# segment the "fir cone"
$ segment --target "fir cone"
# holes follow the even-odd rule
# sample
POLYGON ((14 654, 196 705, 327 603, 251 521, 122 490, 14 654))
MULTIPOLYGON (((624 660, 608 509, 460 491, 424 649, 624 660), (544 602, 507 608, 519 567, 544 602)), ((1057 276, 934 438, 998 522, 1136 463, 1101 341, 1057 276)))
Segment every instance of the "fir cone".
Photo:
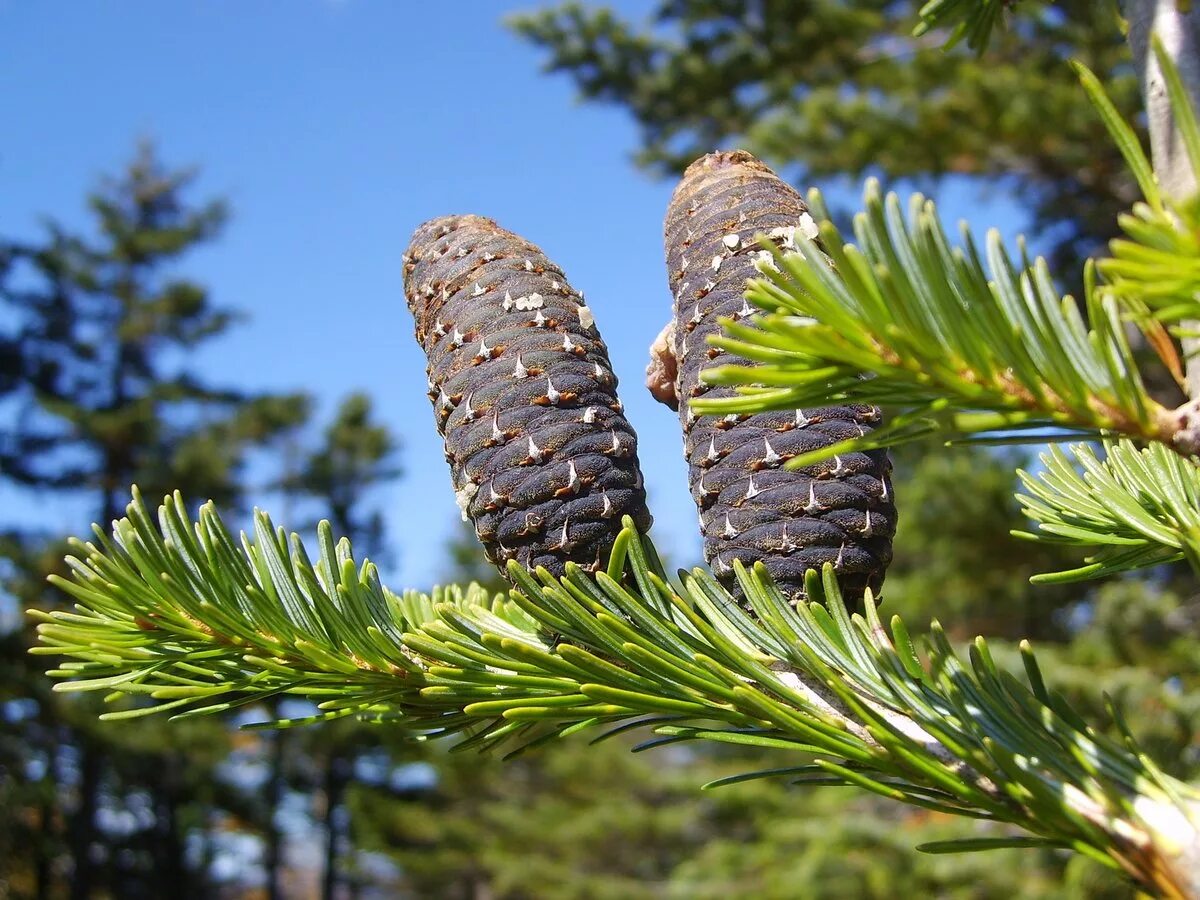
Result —
POLYGON ((471 215, 442 217, 423 224, 415 231, 405 257, 405 293, 416 324, 416 337, 426 354, 429 392, 463 518, 471 520, 490 560, 501 568, 512 558, 528 569, 540 566, 561 575, 568 560, 592 570, 603 565, 626 513, 645 531, 651 523, 636 452, 636 435, 624 417, 605 345, 580 294, 571 288, 561 271, 537 247, 486 218, 471 215))
MULTIPOLYGON (((699 509, 705 556, 718 578, 732 585, 732 561, 763 561, 785 595, 802 596, 804 572, 832 561, 847 601, 859 600, 867 586, 878 592, 889 560, 896 520, 886 451, 847 453, 808 468, 788 472, 781 466, 795 455, 860 435, 880 419, 879 410, 866 406, 842 406, 765 413, 751 416, 697 417, 689 408, 695 398, 730 396, 735 389, 707 386, 699 380, 701 369, 731 361, 705 340, 720 331, 719 318, 743 318, 753 312, 743 298, 747 278, 756 277, 755 260, 771 256, 756 244, 756 235, 765 234, 792 248, 797 227, 815 236, 815 225, 800 195, 748 152, 734 151, 707 155, 690 165, 673 195, 665 221, 665 244, 669 279, 674 299, 674 327, 655 343, 667 343, 677 369, 674 392, 681 419, 692 494, 699 509)), ((656 357, 650 371, 650 387, 660 399, 671 402, 662 380, 671 367, 656 357)))

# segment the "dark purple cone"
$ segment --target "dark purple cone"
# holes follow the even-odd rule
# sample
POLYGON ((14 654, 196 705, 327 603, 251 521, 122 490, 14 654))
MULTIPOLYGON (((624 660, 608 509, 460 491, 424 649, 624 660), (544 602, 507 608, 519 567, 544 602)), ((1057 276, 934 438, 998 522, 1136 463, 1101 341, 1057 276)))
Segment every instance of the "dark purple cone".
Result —
POLYGON ((705 341, 720 332, 720 317, 743 318, 753 312, 743 299, 746 280, 757 275, 754 262, 762 252, 755 235, 767 234, 786 247, 794 246, 794 229, 814 227, 800 195, 748 152, 735 151, 710 154, 691 164, 674 192, 665 221, 665 246, 674 313, 673 351, 678 367, 676 386, 693 497, 699 509, 706 558, 721 581, 733 584, 731 564, 736 557, 748 565, 761 559, 786 595, 802 595, 805 570, 834 562, 846 600, 860 599, 867 585, 877 593, 891 557, 896 518, 889 477, 891 467, 886 451, 848 453, 798 471, 781 468, 792 456, 862 434, 880 420, 879 410, 866 406, 841 406, 744 416, 696 417, 689 409, 691 399, 733 395, 734 388, 704 386, 698 378, 703 368, 734 361, 705 341))
POLYGON ((624 417, 606 347, 580 294, 571 288, 561 271, 537 247, 486 218, 471 215, 443 217, 423 224, 415 231, 404 259, 405 293, 416 323, 416 336, 428 358, 428 385, 459 505, 473 524, 490 560, 501 568, 512 558, 528 569, 540 566, 561 575, 568 560, 593 570, 604 564, 626 513, 645 531, 651 524, 636 452, 636 435, 624 417))

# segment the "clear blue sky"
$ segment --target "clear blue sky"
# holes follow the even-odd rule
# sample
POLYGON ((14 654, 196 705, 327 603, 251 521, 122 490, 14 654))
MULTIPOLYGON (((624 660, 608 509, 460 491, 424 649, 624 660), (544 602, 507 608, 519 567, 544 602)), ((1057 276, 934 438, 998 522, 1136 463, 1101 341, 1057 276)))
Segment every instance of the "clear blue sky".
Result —
MULTIPOLYGON (((637 131, 620 110, 579 104, 567 78, 541 75, 539 54, 503 29, 502 16, 537 2, 338 0, 206 2, 148 0, 65 4, 0 1, 0 230, 7 235, 33 234, 42 215, 79 225, 84 192, 130 157, 138 137, 153 137, 169 165, 198 164, 204 173, 196 196, 226 195, 235 214, 221 242, 192 256, 187 272, 211 287, 216 302, 246 311, 250 321, 204 350, 196 365, 214 379, 256 389, 302 389, 315 393, 326 416, 341 395, 361 387, 374 395, 380 417, 402 437, 405 478, 379 496, 400 558, 391 585, 425 587, 439 577, 444 544, 459 518, 424 387, 424 365, 402 295, 400 255, 413 228, 428 217, 461 211, 489 215, 541 245, 588 297, 612 354, 629 417, 638 431, 658 542, 680 563, 698 559, 699 545, 675 416, 640 387, 647 347, 670 312, 661 247, 661 222, 672 186, 632 167, 637 131)), ((0 483, 0 518, 31 517, 55 529, 82 534, 89 524, 77 508, 15 494, 0 483)), ((941 195, 948 221, 966 213, 975 225, 1000 224, 1009 235, 1022 218, 999 198, 989 203, 960 188, 941 195)), ((652 9, 651 0, 618 0, 609 5, 640 19, 652 9)))

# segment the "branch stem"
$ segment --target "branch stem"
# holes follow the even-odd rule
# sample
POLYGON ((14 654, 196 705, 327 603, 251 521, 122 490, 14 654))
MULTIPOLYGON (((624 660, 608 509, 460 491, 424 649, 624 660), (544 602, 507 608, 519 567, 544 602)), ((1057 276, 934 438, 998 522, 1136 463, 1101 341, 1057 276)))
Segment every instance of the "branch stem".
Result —
MULTIPOLYGON (((1151 154, 1155 175, 1164 194, 1177 200, 1183 200, 1196 193, 1198 187, 1195 173, 1187 155, 1182 136, 1172 112, 1162 71, 1151 49, 1151 36, 1156 35, 1173 61, 1194 106, 1200 101, 1200 5, 1189 0, 1130 0, 1126 5, 1129 42, 1141 82, 1150 138, 1151 154)), ((1182 343, 1186 361, 1186 378, 1189 397, 1200 401, 1200 338, 1184 338, 1182 343)), ((1184 331, 1200 331, 1200 322, 1186 321, 1181 324, 1184 331)))

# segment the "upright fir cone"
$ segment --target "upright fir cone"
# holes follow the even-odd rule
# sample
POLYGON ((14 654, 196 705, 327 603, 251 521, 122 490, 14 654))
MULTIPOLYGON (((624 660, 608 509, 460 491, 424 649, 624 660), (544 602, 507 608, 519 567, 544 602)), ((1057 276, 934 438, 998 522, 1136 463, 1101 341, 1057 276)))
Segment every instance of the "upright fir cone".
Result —
POLYGON ((416 229, 404 258, 405 293, 416 324, 416 336, 427 356, 428 388, 463 518, 471 520, 490 560, 501 568, 512 558, 528 569, 541 566, 561 575, 568 560, 592 570, 602 565, 627 513, 643 531, 651 524, 638 462, 635 433, 624 417, 606 347, 582 298, 539 248, 486 218, 467 215, 435 218, 416 229))
POLYGON ((740 319, 753 313, 743 296, 747 279, 756 276, 755 261, 771 257, 756 244, 756 235, 767 234, 785 248, 794 248, 796 228, 814 237, 817 229, 800 196, 750 153, 735 151, 709 154, 690 165, 673 195, 665 222, 665 249, 675 317, 655 346, 649 384, 655 395, 679 408, 692 493, 699 510, 706 557, 719 579, 732 583, 732 560, 763 561, 785 595, 801 596, 805 571, 832 561, 847 600, 859 599, 867 586, 878 592, 889 560, 896 520, 886 451, 846 453, 812 467, 788 472, 782 464, 799 454, 862 434, 881 418, 876 408, 858 405, 764 413, 750 416, 696 417, 689 402, 701 396, 730 396, 733 388, 710 387, 699 380, 701 369, 720 363, 723 351, 707 345, 706 338, 719 332, 721 317, 740 319))

